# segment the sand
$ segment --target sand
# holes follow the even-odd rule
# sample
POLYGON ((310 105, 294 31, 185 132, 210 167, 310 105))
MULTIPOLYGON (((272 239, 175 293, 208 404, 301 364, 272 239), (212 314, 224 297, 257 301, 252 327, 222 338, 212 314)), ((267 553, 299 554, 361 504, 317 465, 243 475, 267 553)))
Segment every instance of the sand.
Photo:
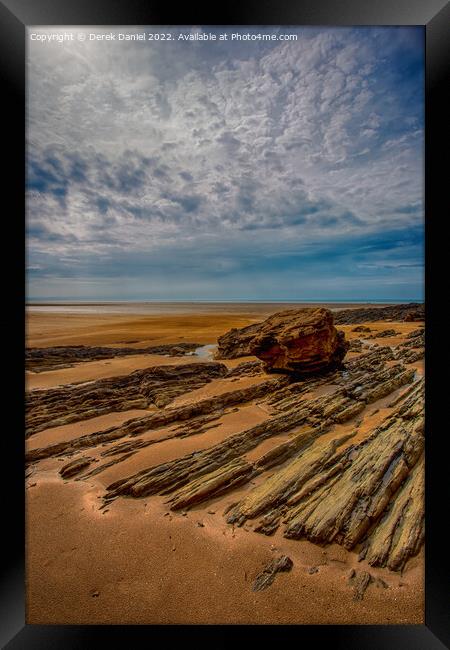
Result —
MULTIPOLYGON (((164 497, 120 498, 98 510, 107 484, 151 466, 209 446, 268 418, 270 414, 255 401, 221 417, 218 425, 198 435, 167 440, 149 446, 86 480, 62 480, 57 471, 72 457, 46 459, 28 468, 26 483, 27 624, 420 624, 424 622, 423 550, 408 562, 403 574, 366 566, 357 556, 334 543, 324 548, 306 541, 284 539, 280 530, 270 537, 253 532, 247 524, 238 529, 226 523, 223 510, 254 486, 243 486, 184 512, 170 513, 164 497), (286 554, 295 562, 291 573, 279 574, 270 588, 261 592, 251 591, 254 578, 275 555, 286 554), (369 586, 362 601, 355 601, 347 580, 351 569, 368 570, 376 578, 381 578, 389 588, 376 581, 369 586)), ((261 310, 247 307, 245 312, 224 307, 224 313, 152 315, 108 314, 30 313, 27 319, 27 345, 41 347, 57 345, 123 345, 141 347, 152 344, 185 342, 212 343, 227 330, 261 320, 261 310)), ((79 363, 73 367, 40 373, 27 373, 27 389, 37 389, 130 373, 135 369, 170 363, 192 362, 191 356, 175 360, 157 354, 79 363)), ((69 440, 151 413, 151 409, 114 413, 39 432, 26 441, 29 449, 69 440)), ((220 378, 197 390, 177 397, 173 405, 180 405, 260 382, 261 377, 246 377, 234 382, 220 378)), ((388 410, 392 395, 368 406, 358 433, 358 440, 369 434, 388 410)), ((404 335, 421 325, 417 323, 389 323, 385 321, 368 325, 375 330, 394 329, 404 335)), ((266 440, 247 455, 254 459, 290 437, 288 433, 266 440)), ((116 442, 88 450, 97 467, 112 460, 100 454, 116 442)), ((143 440, 164 438, 178 427, 172 426, 141 434, 143 440)), ((355 421, 336 426, 329 436, 353 430, 355 421)), ((381 345, 401 343, 400 338, 374 340, 381 345)), ((339 326, 351 338, 364 336, 350 331, 354 326, 339 326)), ((256 482, 264 481, 271 470, 257 477, 256 482)), ((245 359, 226 362, 232 368, 245 359)), ((422 361, 413 365, 423 373, 422 361)))

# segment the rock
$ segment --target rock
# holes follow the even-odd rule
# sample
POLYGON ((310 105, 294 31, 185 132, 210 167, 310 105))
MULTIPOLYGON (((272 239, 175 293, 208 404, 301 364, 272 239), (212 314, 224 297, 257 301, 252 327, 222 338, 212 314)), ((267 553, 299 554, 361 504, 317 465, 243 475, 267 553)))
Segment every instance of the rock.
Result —
POLYGON ((423 321, 424 319, 424 314, 422 311, 418 310, 413 310, 415 311, 410 311, 405 314, 403 320, 406 322, 410 322, 423 321))
MULTIPOLYGON (((201 345, 197 343, 180 342, 175 346, 172 344, 167 344, 142 348, 132 348, 120 347, 116 348, 106 347, 84 346, 60 346, 44 348, 27 348, 25 353, 26 369, 35 372, 40 372, 46 370, 60 369, 66 367, 70 367, 75 363, 95 360, 110 359, 117 357, 153 354, 170 354, 172 350, 177 350, 176 356, 186 355, 190 353, 201 345)), ((125 343, 135 343, 138 341, 128 341, 125 343)))
POLYGON ((237 366, 229 371, 226 378, 238 378, 244 376, 253 376, 260 375, 263 371, 264 365, 259 361, 250 361, 241 363, 237 366))
MULTIPOLYGON (((224 393, 189 404, 178 407, 167 408, 147 416, 131 419, 119 426, 114 426, 105 430, 85 435, 75 439, 58 443, 45 447, 31 450, 26 453, 26 462, 31 463, 41 459, 69 453, 75 450, 92 447, 128 436, 134 437, 148 430, 168 425, 178 421, 191 420, 206 413, 220 410, 227 406, 244 403, 263 396, 280 388, 288 382, 287 376, 275 379, 271 379, 249 387, 224 393)), ((140 446, 153 443, 150 441, 144 442, 140 446)), ((191 423, 191 430, 195 428, 195 423, 191 423)), ((210 364, 203 363, 197 365, 206 366, 210 364)))
POLYGON ((419 337, 423 337, 425 333, 425 329, 424 328, 420 328, 415 330, 414 330, 407 334, 405 338, 408 339, 413 339, 419 337))
POLYGON ((172 356, 184 356, 186 352, 185 348, 184 348, 180 346, 173 346, 169 351, 169 355, 172 356))
POLYGON ((392 337, 401 335, 402 334, 394 329, 384 329, 386 330, 381 330, 365 338, 368 339, 375 339, 388 337, 392 337))
POLYGON ((354 593, 353 600, 358 601, 363 600, 365 591, 373 580, 371 574, 365 571, 361 571, 355 576, 354 581, 354 593))
POLYGON ((366 322, 370 322, 386 320, 400 321, 405 320, 405 316, 411 313, 421 317, 417 320, 424 320, 425 316, 425 304, 415 303, 406 304, 391 305, 384 307, 364 307, 353 309, 353 308, 341 310, 334 312, 334 322, 337 324, 358 324, 366 322))
POLYGON ((90 465, 93 459, 88 457, 82 457, 74 460, 62 466, 59 472, 62 478, 69 478, 77 474, 90 465))
MULTIPOLYGON (((382 515, 394 496, 391 513, 383 523, 372 533, 368 555, 370 564, 398 566, 417 551, 423 539, 423 510, 422 489, 423 473, 419 464, 416 471, 410 472, 424 452, 424 439, 421 424, 423 420, 423 393, 418 392, 407 399, 395 413, 387 417, 368 439, 345 451, 343 456, 334 459, 334 463, 341 462, 343 469, 336 478, 327 481, 300 501, 298 506, 290 511, 285 537, 296 538, 307 537, 310 541, 321 543, 338 542, 348 549, 352 549, 382 515), (399 493, 398 489, 410 474, 410 478, 399 493), (330 494, 330 482, 332 486, 332 498, 327 498, 330 494), (402 551, 397 558, 397 547, 402 551)), ((319 477, 315 471, 315 481, 319 477)), ((245 498, 250 499, 251 493, 245 498)))
POLYGON ((232 359, 250 355, 250 343, 260 328, 260 324, 256 323, 239 329, 234 328, 222 336, 218 338, 218 346, 215 355, 215 359, 232 359))
POLYGON ((250 344, 250 352, 266 363, 266 370, 292 373, 309 374, 325 370, 340 365, 349 347, 349 343, 345 339, 345 334, 336 330, 333 323, 333 317, 331 311, 323 308, 304 308, 296 310, 288 310, 274 314, 261 324, 260 328, 250 344))
MULTIPOLYGON (((281 513, 275 509, 276 510, 271 511, 266 515, 262 518, 258 525, 254 528, 255 532, 258 532, 269 536, 275 533, 278 528, 280 523, 281 513)), ((272 551, 276 548, 271 544, 271 549, 272 551)))
MULTIPOLYGON (((228 391, 179 406, 162 408, 115 426, 27 452, 27 463, 65 454, 63 472, 76 472, 91 459, 93 466, 74 479, 80 481, 124 460, 148 445, 179 437, 197 436, 222 423, 225 416, 242 404, 256 403, 265 414, 264 419, 253 425, 242 423, 228 435, 210 446, 193 442, 192 451, 157 465, 144 461, 132 476, 127 469, 105 490, 102 509, 118 497, 138 498, 159 494, 168 499, 170 509, 185 516, 188 509, 202 503, 214 510, 211 500, 240 486, 247 486, 232 495, 223 514, 232 527, 250 525, 254 531, 269 535, 280 529, 280 535, 293 540, 303 538, 322 544, 335 543, 355 551, 371 566, 385 566, 394 571, 401 570, 409 559, 417 553, 424 540, 423 479, 424 421, 423 417, 424 383, 413 368, 404 367, 413 354, 422 354, 422 333, 394 347, 381 346, 347 360, 343 368, 330 369, 317 375, 284 375, 254 382, 246 388, 228 391), (390 412, 357 444, 347 444, 355 434, 356 420, 366 416, 376 405, 369 405, 390 394, 390 412), (95 459, 79 458, 68 463, 68 456, 95 447, 95 459), (353 422, 344 432, 333 425, 343 422, 353 422), (155 436, 152 432, 161 427, 168 429, 155 436)), ((72 401, 78 419, 85 417, 84 400, 88 411, 129 403, 134 399, 156 399, 166 391, 172 395, 177 391, 194 390, 199 365, 183 373, 180 366, 173 365, 167 374, 153 368, 147 373, 114 379, 112 384, 92 382, 88 385, 65 387, 66 393, 40 391, 45 398, 34 403, 35 415, 50 422, 58 413, 64 418, 65 399, 72 401)), ((212 364, 201 379, 204 383, 216 373, 227 382, 230 372, 221 364, 212 364)), ((252 365, 242 364, 237 374, 260 373, 261 362, 255 360, 252 365)), ((258 577, 263 585, 270 582, 270 569, 258 577)), ((361 588, 368 578, 361 576, 361 588)))
POLYGON ((388 589, 389 587, 389 586, 383 579, 379 578, 378 577, 375 581, 376 586, 384 589, 388 589))
POLYGON ((369 538, 366 549, 365 558, 372 566, 386 566, 392 570, 402 570, 407 560, 417 553, 424 540, 424 456, 422 456, 400 490, 398 495, 385 517, 369 538))
POLYGON ((43 390, 33 391, 27 395, 26 408, 27 437, 45 429, 87 419, 116 411, 124 411, 137 408, 144 409, 151 403, 161 408, 183 393, 194 390, 217 378, 224 377, 228 371, 225 364, 200 362, 191 364, 158 366, 135 371, 127 375, 74 384, 43 390))
MULTIPOLYGON (((365 322, 387 320, 404 320, 413 316, 413 320, 424 320, 425 314, 424 304, 414 303, 396 305, 390 305, 386 307, 367 307, 352 309, 337 310, 333 314, 335 324, 356 324, 365 322)), ((251 355, 251 345, 254 338, 259 332, 264 323, 257 323, 239 329, 234 328, 218 339, 218 347, 215 354, 215 359, 231 359, 251 355)), ((370 331, 369 327, 359 326, 351 331, 370 331)))
POLYGON ((359 352, 362 350, 363 346, 362 341, 359 339, 354 339, 350 341, 349 350, 353 352, 359 352))
POLYGON ((355 327, 350 331, 355 332, 371 332, 371 328, 366 326, 360 325, 355 327))
POLYGON ((287 556, 283 555, 271 561, 256 578, 253 584, 253 591, 260 591, 269 587, 273 582, 277 573, 280 572, 290 572, 293 566, 293 561, 287 556))

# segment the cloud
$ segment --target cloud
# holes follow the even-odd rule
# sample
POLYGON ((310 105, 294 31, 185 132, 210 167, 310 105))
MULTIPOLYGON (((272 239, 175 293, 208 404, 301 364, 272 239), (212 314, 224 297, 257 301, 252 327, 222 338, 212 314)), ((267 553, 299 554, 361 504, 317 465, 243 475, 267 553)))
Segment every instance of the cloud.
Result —
POLYGON ((390 259, 397 247, 383 247, 381 233, 393 233, 399 243, 408 231, 419 234, 413 255, 420 254, 423 218, 423 55, 421 28, 288 28, 299 40, 256 43, 117 42, 29 43, 27 202, 28 252, 31 266, 43 266, 45 272, 33 271, 32 296, 49 295, 50 287, 69 294, 77 276, 100 297, 109 295, 119 274, 130 279, 122 297, 142 285, 143 298, 166 292, 168 297, 195 298, 206 292, 210 298, 233 297, 238 287, 246 287, 247 298, 278 298, 277 281, 291 283, 304 276, 318 291, 335 291, 335 270, 325 263, 335 253, 342 261, 341 282, 354 293, 354 274, 377 273, 381 283, 387 281, 383 269, 390 268, 390 284, 395 270, 400 289, 413 296, 422 290, 420 268, 405 291, 404 273, 416 267, 390 259), (362 252, 362 265, 345 242, 372 241, 375 247, 362 252), (306 251, 328 249, 328 258, 312 258, 306 251), (380 253, 385 256, 385 267, 373 258, 380 253), (269 255, 273 282, 265 272, 269 255), (268 295, 263 283, 273 287, 268 295))

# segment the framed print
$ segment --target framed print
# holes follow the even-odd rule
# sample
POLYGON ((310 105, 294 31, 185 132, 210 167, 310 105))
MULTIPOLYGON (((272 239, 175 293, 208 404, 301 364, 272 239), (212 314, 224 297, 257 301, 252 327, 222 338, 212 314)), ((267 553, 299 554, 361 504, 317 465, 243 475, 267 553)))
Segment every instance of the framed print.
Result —
POLYGON ((231 643, 230 635, 256 631, 275 641, 287 625, 295 636, 349 648, 442 648, 449 644, 448 588, 444 580, 443 483, 446 473, 440 421, 445 385, 434 370, 442 365, 442 260, 437 233, 445 199, 437 175, 448 156, 443 136, 448 66, 448 5, 406 6, 347 2, 338 8, 316 3, 231 7, 188 15, 137 2, 122 6, 10 2, 1 4, 4 86, 13 144, 8 147, 8 211, 4 278, 8 397, 4 407, 14 426, 6 429, 8 479, 5 520, 11 521, 2 590, 5 647, 90 647, 111 635, 132 646, 159 635, 201 634, 210 644, 231 643))

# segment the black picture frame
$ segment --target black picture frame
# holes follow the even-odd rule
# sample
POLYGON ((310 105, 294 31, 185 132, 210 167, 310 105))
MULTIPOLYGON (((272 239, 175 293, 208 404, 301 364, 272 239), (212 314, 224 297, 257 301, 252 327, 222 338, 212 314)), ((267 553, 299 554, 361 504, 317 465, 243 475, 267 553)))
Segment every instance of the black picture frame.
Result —
POLYGON ((2 467, 9 475, 4 481, 4 545, 1 588, 1 644, 13 650, 21 648, 92 648, 101 643, 112 642, 133 648, 143 643, 195 640, 213 648, 229 646, 234 637, 274 643, 281 640, 279 626, 178 626, 42 626, 25 624, 24 449, 23 437, 24 423, 24 364, 19 362, 23 357, 25 321, 24 316, 25 279, 24 226, 25 198, 24 189, 25 125, 25 28, 29 25, 277 25, 424 25, 426 38, 426 149, 425 153, 426 263, 426 318, 427 322, 426 373, 426 589, 425 624, 413 626, 289 626, 294 641, 350 650, 379 650, 384 649, 433 650, 450 646, 450 603, 447 565, 449 555, 446 542, 447 478, 445 412, 445 383, 438 376, 448 337, 440 305, 446 300, 442 280, 446 278, 446 240, 440 236, 441 225, 449 214, 449 193, 439 174, 449 169, 449 147, 445 137, 449 112, 450 4, 441 0, 330 0, 284 1, 280 0, 228 1, 214 8, 211 4, 200 10, 189 2, 179 11, 172 4, 159 1, 129 0, 120 3, 104 0, 3 0, 0 4, 0 59, 5 133, 11 137, 11 144, 2 149, 7 171, 3 176, 4 198, 8 197, 9 209, 4 214, 3 283, 8 317, 2 319, 4 348, 9 378, 4 409, 13 415, 10 425, 3 428, 4 449, 2 467))

